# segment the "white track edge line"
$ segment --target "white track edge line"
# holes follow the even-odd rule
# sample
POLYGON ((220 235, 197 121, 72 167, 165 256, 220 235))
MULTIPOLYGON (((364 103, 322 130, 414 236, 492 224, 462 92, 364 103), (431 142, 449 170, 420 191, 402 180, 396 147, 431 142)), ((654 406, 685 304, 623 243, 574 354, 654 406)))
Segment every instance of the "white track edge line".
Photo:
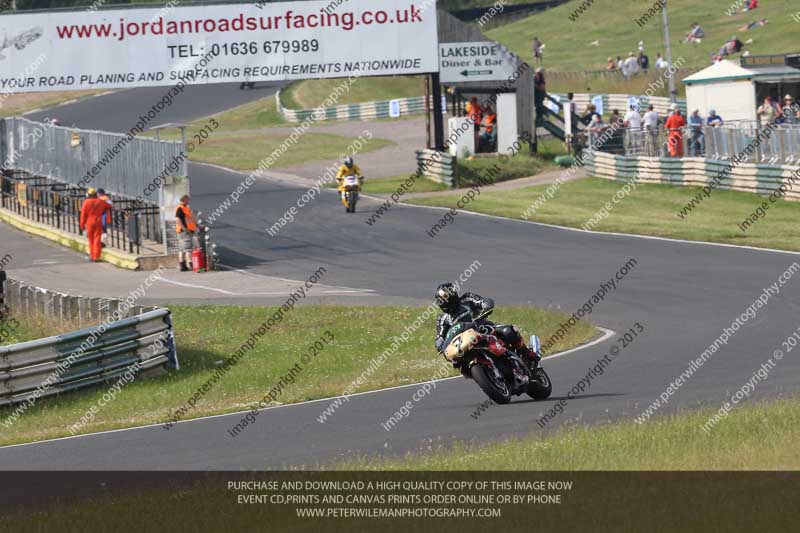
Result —
MULTIPOLYGON (((0 452, 5 449, 27 446, 32 446, 61 441, 137 430, 163 426, 164 422, 144 425, 63 437, 48 439, 32 442, 0 446, 0 452)), ((590 342, 574 348, 545 357, 544 361, 550 360, 594 346, 605 341, 617 333, 613 330, 598 326, 594 327, 603 332, 602 336, 590 342)), ((351 397, 373 394, 388 391, 423 385, 427 383, 447 381, 457 379, 464 379, 460 376, 456 376, 437 380, 430 380, 352 394, 351 397)), ((344 396, 340 396, 324 398, 263 408, 257 411, 261 412, 275 409, 292 407, 328 401, 328 403, 344 396)), ((177 421, 174 425, 182 424, 249 413, 252 409, 229 413, 219 414, 177 421)))

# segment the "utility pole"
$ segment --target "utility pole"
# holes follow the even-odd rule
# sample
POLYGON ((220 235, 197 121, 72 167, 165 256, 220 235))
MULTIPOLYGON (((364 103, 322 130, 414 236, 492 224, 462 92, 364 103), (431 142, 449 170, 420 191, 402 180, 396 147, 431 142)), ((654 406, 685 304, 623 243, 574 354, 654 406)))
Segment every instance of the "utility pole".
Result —
MULTIPOLYGON (((665 52, 666 60, 668 64, 668 68, 672 68, 673 63, 670 36, 667 6, 667 0, 663 0, 664 2, 662 13, 663 20, 665 47, 665 52)), ((668 78, 669 89, 671 102, 675 103, 677 94, 675 83, 674 75, 669 75, 668 78)))

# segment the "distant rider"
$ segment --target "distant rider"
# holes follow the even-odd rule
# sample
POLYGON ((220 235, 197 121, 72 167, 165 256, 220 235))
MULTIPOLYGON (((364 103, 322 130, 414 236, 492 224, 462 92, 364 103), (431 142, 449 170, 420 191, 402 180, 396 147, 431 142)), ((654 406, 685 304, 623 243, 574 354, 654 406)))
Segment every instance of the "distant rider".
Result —
POLYGON ((460 296, 453 283, 445 283, 438 286, 435 296, 437 304, 443 312, 437 320, 435 346, 438 352, 443 352, 445 348, 445 338, 450 328, 456 323, 473 321, 483 330, 482 326, 488 327, 493 330, 493 334, 518 353, 528 358, 533 362, 538 362, 541 357, 526 346, 518 326, 495 324, 484 317, 494 309, 494 301, 469 292, 460 296))
POLYGON ((342 188, 345 177, 354 176, 358 177, 360 183, 363 183, 364 178, 359 167, 354 162, 353 158, 348 156, 344 158, 343 162, 338 171, 336 178, 342 195, 344 195, 344 191, 342 188))

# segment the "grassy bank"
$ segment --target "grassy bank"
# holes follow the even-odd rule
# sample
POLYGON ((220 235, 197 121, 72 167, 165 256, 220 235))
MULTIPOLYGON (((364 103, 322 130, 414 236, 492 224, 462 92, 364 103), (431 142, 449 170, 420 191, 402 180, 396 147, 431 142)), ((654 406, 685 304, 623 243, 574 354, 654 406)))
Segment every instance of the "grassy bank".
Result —
MULTIPOLYGON (((237 170, 250 170, 258 168, 261 161, 270 156, 287 139, 288 133, 272 133, 245 131, 236 133, 213 132, 209 138, 192 153, 191 159, 223 166, 237 170)), ((297 144, 291 144, 270 168, 281 168, 312 161, 323 161, 338 160, 354 140, 341 135, 317 133, 304 133, 297 144)), ((361 149, 361 153, 368 153, 392 145, 391 141, 383 139, 373 139, 361 149)))
MULTIPOLYGON (((572 71, 604 69, 607 57, 626 56, 629 51, 637 51, 638 42, 642 40, 653 65, 657 52, 664 53, 660 13, 650 17, 642 27, 637 22, 655 2, 620 2, 616 0, 595 0, 591 3, 580 0, 574 0, 558 7, 488 31, 489 37, 502 43, 527 61, 532 61, 532 39, 537 36, 545 45, 545 65, 549 70, 572 71), (570 17, 582 3, 591 5, 573 21, 570 17), (590 46, 593 41, 598 41, 598 46, 590 46)), ((710 54, 718 50, 733 34, 743 41, 753 38, 753 42, 744 48, 752 54, 785 53, 796 48, 797 23, 788 14, 797 12, 797 5, 789 0, 775 0, 762 3, 756 11, 728 16, 727 11, 735 2, 731 0, 708 0, 701 2, 690 0, 670 0, 669 10, 673 58, 685 58, 685 66, 704 67, 710 65, 710 54), (706 36, 701 44, 685 44, 681 42, 694 21, 703 25, 706 36), (767 26, 748 31, 740 31, 741 26, 763 18, 770 19, 767 26)))
MULTIPOLYGON (((269 128, 291 125, 284 122, 276 107, 275 98, 271 96, 190 123, 186 130, 187 143, 192 143, 194 150, 189 154, 190 160, 215 164, 238 170, 253 170, 285 141, 291 133, 291 129, 271 132, 269 128)), ((280 168, 311 161, 336 160, 348 147, 353 139, 341 135, 306 132, 277 159, 271 168, 280 168)), ((391 140, 373 139, 361 151, 367 153, 392 145, 391 140)), ((180 133, 170 129, 161 136, 166 139, 179 139, 180 133)))
MULTIPOLYGON (((607 217, 591 227, 597 231, 627 233, 800 251, 800 235, 793 229, 800 214, 800 203, 781 200, 771 206, 766 216, 743 233, 738 226, 764 200, 758 194, 718 190, 683 220, 676 215, 702 188, 651 184, 638 184, 634 192, 614 205, 612 199, 625 183, 596 178, 589 178, 563 184, 553 198, 546 201, 534 210, 530 209, 548 187, 544 185, 514 190, 512 195, 508 191, 484 192, 467 207, 472 211, 518 219, 528 216, 528 220, 571 227, 580 228, 600 212, 607 202, 612 206, 607 217)), ((409 202, 423 205, 454 207, 461 194, 414 199, 409 202)))
MULTIPOLYGON (((363 307, 303 306, 296 309, 266 334, 197 404, 186 418, 244 410, 257 403, 316 342, 332 332, 334 339, 296 377, 294 383, 276 400, 283 404, 341 395, 372 361, 390 346, 392 337, 398 335, 424 311, 424 307, 363 307)), ((268 316, 275 312, 275 308, 223 306, 191 307, 176 306, 172 308, 181 371, 128 384, 112 402, 101 408, 95 419, 80 429, 82 433, 164 422, 213 375, 222 361, 231 357, 268 316)), ((8 428, 3 425, 12 409, 0 408, 0 445, 64 436, 107 391, 109 386, 42 399, 8 428)), ((356 392, 429 380, 445 364, 432 348, 435 316, 431 316, 392 356, 390 362, 378 368, 356 392)), ((536 332, 546 339, 567 316, 539 309, 521 308, 501 308, 496 313, 496 320, 518 324, 526 332, 536 332)), ((594 326, 580 322, 554 350, 560 350, 575 346, 595 336, 594 326)), ((53 334, 52 329, 27 322, 19 327, 18 339, 33 339, 53 334)))
MULTIPOLYGON (((420 96, 424 95, 424 76, 389 76, 387 77, 362 77, 350 86, 348 91, 341 95, 337 101, 338 105, 420 96)), ((342 83, 342 79, 321 79, 319 80, 308 80, 294 83, 287 88, 281 91, 281 102, 286 107, 296 109, 308 109, 315 108, 327 99, 342 83)))
POLYGON ((509 158, 502 158, 495 155, 481 155, 471 158, 461 158, 457 159, 459 186, 464 187, 485 181, 489 178, 495 183, 534 176, 544 171, 555 168, 553 160, 556 156, 564 153, 563 144, 555 138, 542 140, 539 144, 539 152, 532 156, 529 147, 526 143, 516 154, 509 158))
MULTIPOLYGON (((716 410, 704 410, 657 419, 640 426, 629 420, 605 426, 583 426, 562 430, 545 437, 532 436, 512 439, 489 445, 460 445, 426 454, 412 455, 399 459, 352 460, 337 466, 341 470, 455 470, 511 470, 550 471, 599 470, 607 471, 696 470, 800 470, 800 456, 797 452, 797 442, 800 437, 800 401, 795 399, 774 401, 744 406, 734 410, 707 434, 700 428, 716 410)), ((494 406, 499 412, 503 407, 494 406)))

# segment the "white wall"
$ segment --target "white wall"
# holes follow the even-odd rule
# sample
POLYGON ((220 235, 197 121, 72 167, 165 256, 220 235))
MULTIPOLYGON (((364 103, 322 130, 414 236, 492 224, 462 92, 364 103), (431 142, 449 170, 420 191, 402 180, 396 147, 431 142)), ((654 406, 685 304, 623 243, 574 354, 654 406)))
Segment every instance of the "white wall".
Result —
POLYGON ((518 140, 519 136, 517 129, 517 106, 515 93, 504 93, 498 95, 497 106, 497 124, 498 143, 497 152, 503 154, 507 154, 518 140))
POLYGON ((690 114, 695 108, 699 109, 702 117, 708 117, 708 109, 715 109, 718 115, 722 117, 724 121, 743 120, 756 120, 755 83, 748 81, 725 82, 704 84, 696 84, 687 86, 687 113, 690 114))

